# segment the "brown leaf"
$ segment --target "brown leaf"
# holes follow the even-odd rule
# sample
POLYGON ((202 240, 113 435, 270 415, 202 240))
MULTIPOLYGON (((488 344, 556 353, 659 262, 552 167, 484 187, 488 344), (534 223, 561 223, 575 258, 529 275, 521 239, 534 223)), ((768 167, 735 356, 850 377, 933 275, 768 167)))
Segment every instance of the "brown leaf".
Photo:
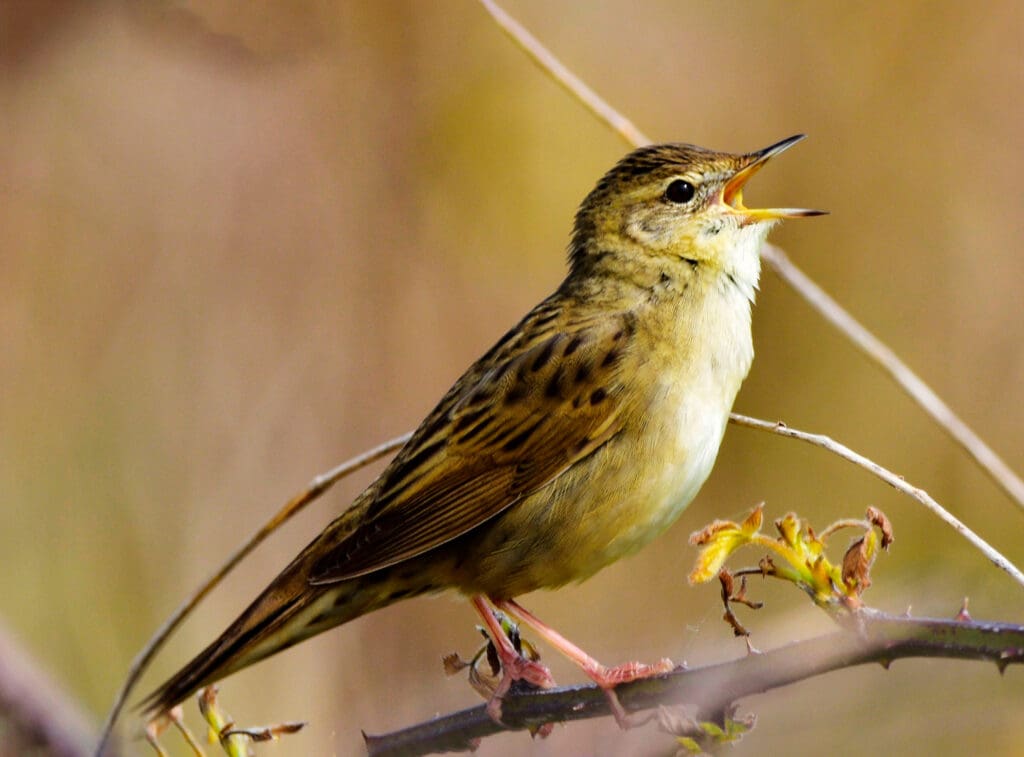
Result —
POLYGON ((727 569, 724 568, 719 572, 718 577, 722 587, 721 592, 723 602, 727 604, 732 594, 734 585, 732 573, 727 569))
POLYGON ((732 574, 726 569, 722 569, 718 575, 722 587, 721 594, 725 610, 723 618, 732 628, 735 636, 749 636, 749 633, 741 624, 733 612, 730 606, 731 597, 734 585, 734 580, 732 574))
POLYGON ((659 730, 673 736, 698 736, 703 734, 698 724, 688 713, 685 707, 679 706, 670 708, 660 704, 656 714, 656 723, 659 730))
POLYGON ((871 584, 869 573, 873 561, 870 546, 870 540, 866 537, 860 537, 851 543, 844 556, 842 566, 842 577, 844 582, 849 589, 853 590, 856 596, 860 596, 871 584))
MULTIPOLYGON (((497 676, 501 670, 501 665, 496 645, 489 638, 486 647, 486 658, 490 667, 492 676, 497 676)), ((474 670, 477 668, 474 664, 474 670)))
POLYGON ((881 533, 881 545, 882 549, 887 550, 889 546, 895 540, 891 523, 885 514, 881 511, 873 506, 868 506, 866 513, 866 518, 870 523, 878 528, 881 533))
POLYGON ((489 676, 481 672, 477 665, 472 665, 469 670, 468 681, 472 688, 485 700, 490 700, 497 688, 499 681, 497 676, 489 676))
POLYGON ((761 609, 765 604, 760 601, 749 600, 747 597, 747 583, 746 576, 742 576, 739 591, 730 596, 729 601, 742 604, 754 610, 761 609))
POLYGON ((453 652, 444 656, 442 660, 444 671, 446 675, 451 676, 456 674, 469 667, 471 663, 464 661, 457 653, 453 652))

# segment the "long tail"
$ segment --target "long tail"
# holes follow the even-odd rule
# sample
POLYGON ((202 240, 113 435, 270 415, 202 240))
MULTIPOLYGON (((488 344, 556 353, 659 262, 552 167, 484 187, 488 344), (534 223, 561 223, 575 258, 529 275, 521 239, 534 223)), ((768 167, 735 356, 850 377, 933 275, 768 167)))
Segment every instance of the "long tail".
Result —
POLYGON ((316 586, 308 583, 301 558, 287 568, 228 628, 224 633, 142 702, 140 708, 154 715, 168 710, 198 690, 233 673, 321 632, 389 604, 394 599, 385 591, 380 591, 383 576, 373 574, 332 585, 316 586))

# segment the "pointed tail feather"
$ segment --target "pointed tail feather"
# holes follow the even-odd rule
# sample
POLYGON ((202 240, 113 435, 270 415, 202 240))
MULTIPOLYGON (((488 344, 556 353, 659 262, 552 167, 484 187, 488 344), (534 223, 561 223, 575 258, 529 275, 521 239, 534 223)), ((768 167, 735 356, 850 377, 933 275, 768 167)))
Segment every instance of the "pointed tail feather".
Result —
POLYGON ((141 701, 140 709, 152 715, 167 711, 200 689, 248 666, 323 631, 390 603, 391 597, 376 590, 381 582, 364 577, 328 586, 311 586, 300 576, 286 576, 287 571, 252 603, 224 633, 154 692, 141 701))
POLYGON ((289 620, 300 610, 303 597, 299 595, 255 620, 253 614, 265 603, 263 596, 254 603, 217 639, 161 686, 143 700, 140 708, 153 715, 167 711, 200 689, 283 648, 287 644, 281 643, 275 648, 270 648, 266 641, 287 628, 289 620))

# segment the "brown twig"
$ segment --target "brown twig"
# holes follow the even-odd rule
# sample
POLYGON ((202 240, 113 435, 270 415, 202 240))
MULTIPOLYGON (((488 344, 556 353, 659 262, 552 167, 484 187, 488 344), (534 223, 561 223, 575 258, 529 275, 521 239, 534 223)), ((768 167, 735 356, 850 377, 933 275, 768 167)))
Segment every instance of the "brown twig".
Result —
MULTIPOLYGON (((1024 626, 1017 625, 899 617, 864 610, 851 617, 851 628, 724 663, 682 670, 620 686, 615 690, 626 711, 634 712, 666 704, 685 704, 697 707, 699 719, 715 720, 739 699, 843 668, 869 663, 888 665, 896 659, 914 657, 945 658, 993 661, 1001 668, 1024 662, 1024 626)), ((502 703, 503 727, 489 718, 484 705, 442 716, 402 730, 365 738, 370 757, 408 757, 444 751, 472 750, 481 738, 505 730, 520 730, 552 723, 608 716, 608 698, 597 686, 579 686, 510 695, 502 703)))

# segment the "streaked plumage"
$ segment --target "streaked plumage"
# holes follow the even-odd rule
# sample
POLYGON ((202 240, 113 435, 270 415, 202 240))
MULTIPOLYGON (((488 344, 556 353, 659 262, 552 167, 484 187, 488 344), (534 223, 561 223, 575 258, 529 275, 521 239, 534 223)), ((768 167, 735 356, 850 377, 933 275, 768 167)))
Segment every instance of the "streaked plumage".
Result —
POLYGON ((735 395, 752 362, 750 310, 759 274, 758 249, 775 218, 814 214, 814 210, 747 210, 741 204, 741 185, 770 157, 796 141, 796 137, 754 154, 730 155, 682 144, 640 148, 617 164, 584 200, 576 219, 567 278, 457 381, 385 471, 273 581, 219 638, 145 701, 151 712, 166 710, 199 688, 319 632, 404 598, 450 588, 495 602, 589 577, 602 567, 638 549, 672 523, 697 492, 711 470, 735 395))

